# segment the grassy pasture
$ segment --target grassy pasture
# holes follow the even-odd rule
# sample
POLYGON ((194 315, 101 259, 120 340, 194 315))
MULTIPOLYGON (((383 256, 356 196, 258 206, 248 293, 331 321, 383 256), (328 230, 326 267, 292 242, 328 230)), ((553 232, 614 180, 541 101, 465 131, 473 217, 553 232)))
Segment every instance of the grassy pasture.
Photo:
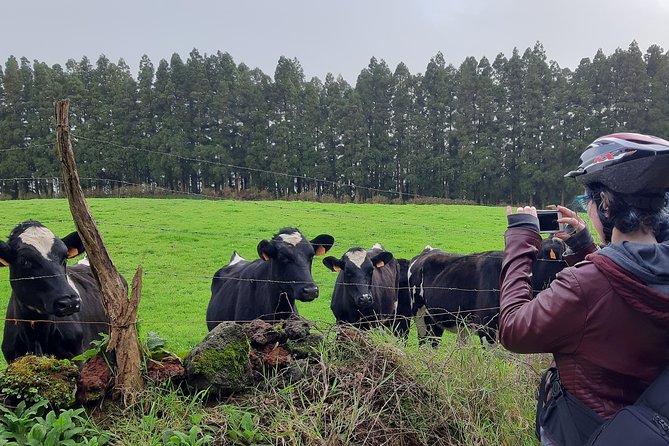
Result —
MULTIPOLYGON (((407 347, 385 333, 372 333, 375 341, 363 345, 331 343, 323 347, 317 375, 286 386, 261 385, 226 402, 207 405, 173 390, 148 387, 140 403, 128 409, 111 408, 94 417, 97 427, 111 431, 116 439, 113 444, 158 444, 166 430, 178 429, 185 432, 193 427, 192 414, 203 414, 205 422, 214 427, 220 444, 230 444, 230 432, 242 432, 233 413, 251 414, 253 427, 243 431, 263 444, 307 446, 360 444, 473 445, 533 445, 534 394, 538 380, 537 371, 546 365, 545 355, 514 355, 499 347, 485 350, 474 338, 465 346, 457 345, 448 333, 441 348, 419 347, 413 338, 407 347)), ((426 205, 363 205, 302 202, 252 202, 164 199, 89 199, 89 204, 114 262, 128 280, 140 263, 144 269, 140 335, 154 330, 167 339, 171 350, 183 355, 206 335, 205 315, 213 272, 227 263, 234 249, 249 260, 257 257, 256 244, 286 226, 299 227, 310 239, 321 233, 331 233, 337 240, 330 254, 339 256, 352 246, 369 247, 378 241, 398 257, 412 258, 428 244, 449 251, 467 253, 502 248, 506 219, 501 207, 426 205)), ((28 219, 39 220, 61 237, 74 230, 67 200, 34 200, 30 201, 1 201, 0 241, 5 239, 15 224, 28 219)), ((297 303, 301 315, 312 320, 334 323, 329 304, 336 275, 324 267, 317 256, 313 266, 313 276, 321 288, 321 296, 311 303, 297 303)), ((0 313, 4 316, 9 293, 8 268, 0 268, 0 313)))
MULTIPOLYGON (((256 245, 264 238, 271 238, 282 226, 298 227, 307 237, 312 238, 321 233, 330 233, 337 240, 329 254, 339 256, 352 246, 370 247, 378 242, 397 257, 412 258, 428 244, 449 251, 465 253, 502 248, 506 221, 503 208, 453 205, 411 205, 325 204, 310 202, 253 202, 175 199, 107 199, 89 199, 90 206, 114 263, 129 281, 139 263, 144 267, 143 294, 139 312, 142 332, 156 331, 167 339, 172 349, 181 353, 186 352, 206 335, 205 312, 210 296, 211 279, 215 271, 227 263, 234 249, 249 260, 257 258, 256 245)), ((40 221, 61 237, 75 229, 66 199, 54 200, 0 201, 3 217, 0 223, 0 239, 5 240, 15 225, 30 218, 40 221)), ((330 322, 334 321, 329 304, 336 275, 323 266, 320 257, 315 257, 312 273, 321 290, 321 297, 310 303, 298 303, 299 312, 308 319, 330 322)), ((0 268, 0 313, 4 316, 10 291, 7 268, 0 268)))

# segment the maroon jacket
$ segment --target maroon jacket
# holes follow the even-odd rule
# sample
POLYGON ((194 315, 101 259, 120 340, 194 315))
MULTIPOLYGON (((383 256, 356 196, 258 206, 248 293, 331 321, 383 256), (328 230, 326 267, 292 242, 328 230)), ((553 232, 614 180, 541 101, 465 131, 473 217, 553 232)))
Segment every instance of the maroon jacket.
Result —
POLYGON ((606 419, 622 406, 633 403, 669 362, 669 296, 646 285, 609 258, 598 253, 588 255, 587 260, 562 271, 549 287, 532 300, 531 279, 529 274, 541 240, 537 232, 527 228, 509 228, 505 235, 506 246, 501 276, 500 320, 499 335, 501 343, 509 350, 520 353, 548 352, 553 353, 564 388, 606 419))

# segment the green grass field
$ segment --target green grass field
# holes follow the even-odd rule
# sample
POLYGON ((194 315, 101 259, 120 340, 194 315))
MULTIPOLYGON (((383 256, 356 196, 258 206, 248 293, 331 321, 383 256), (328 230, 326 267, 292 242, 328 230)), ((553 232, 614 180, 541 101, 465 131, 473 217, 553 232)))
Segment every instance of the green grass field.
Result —
MULTIPOLYGON (((96 426, 113 431, 118 444, 157 444, 165 429, 191 430, 191 412, 202 413, 224 438, 237 428, 229 411, 252 414, 255 432, 271 444, 319 445, 326 444, 392 444, 384 440, 402 435, 409 444, 443 445, 536 444, 533 435, 534 394, 539 372, 547 358, 512 354, 499 346, 486 350, 473 338, 466 346, 456 345, 453 334, 447 334, 441 349, 419 347, 413 340, 405 347, 394 340, 375 342, 359 352, 356 347, 333 344, 323 347, 317 378, 301 380, 285 388, 260 385, 229 403, 203 406, 197 398, 184 397, 176 390, 148 388, 141 403, 115 417, 103 411, 96 426)), ((331 233, 337 240, 330 254, 339 256, 352 246, 368 247, 379 242, 398 257, 411 258, 428 244, 449 251, 464 253, 502 249, 506 218, 502 207, 438 205, 378 205, 324 204, 308 202, 253 202, 158 199, 90 199, 89 204, 111 255, 120 271, 129 281, 140 263, 144 269, 140 335, 154 330, 168 340, 167 348, 183 355, 206 335, 205 314, 210 295, 211 276, 228 261, 234 249, 249 260, 257 258, 256 244, 286 226, 299 227, 310 239, 321 233, 331 233)), ((41 221, 61 237, 75 229, 66 200, 34 200, 30 201, 0 201, 4 218, 0 224, 0 240, 4 240, 16 224, 29 218, 41 221)), ((321 296, 311 303, 298 303, 299 313, 311 320, 335 322, 329 304, 336 275, 324 267, 317 256, 313 266, 313 276, 321 288, 321 296)), ((3 317, 10 292, 7 268, 0 268, 0 311, 3 317)))
MULTIPOLYGON (((329 254, 339 256, 352 246, 370 247, 375 243, 380 243, 397 257, 412 258, 428 244, 449 251, 464 253, 503 248, 505 217, 503 208, 472 206, 436 205, 325 204, 310 202, 254 202, 172 199, 90 199, 89 204, 113 260, 120 272, 130 281, 139 263, 144 267, 143 292, 140 306, 141 332, 155 331, 167 339, 170 347, 176 352, 185 353, 206 335, 205 314, 210 295, 211 278, 216 270, 227 264, 234 249, 250 261, 258 257, 256 247, 260 240, 272 237, 280 228, 288 226, 298 227, 307 237, 312 238, 321 233, 329 233, 337 239, 329 254)), ((0 201, 3 218, 0 227, 0 239, 5 240, 15 225, 29 219, 39 220, 61 237, 75 229, 66 199, 56 200, 0 201)), ((334 322, 329 303, 336 274, 323 267, 320 257, 315 257, 312 273, 321 290, 320 297, 311 303, 298 303, 299 312, 308 319, 334 322)), ((9 293, 8 269, 3 267, 0 271, 0 313, 4 316, 9 293)))

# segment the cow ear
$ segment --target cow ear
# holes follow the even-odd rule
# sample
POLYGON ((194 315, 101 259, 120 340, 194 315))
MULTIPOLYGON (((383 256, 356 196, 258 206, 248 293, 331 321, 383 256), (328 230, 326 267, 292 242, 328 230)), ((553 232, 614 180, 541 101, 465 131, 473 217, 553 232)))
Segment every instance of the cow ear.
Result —
POLYGON ((315 238, 310 241, 315 251, 315 255, 320 256, 324 255, 333 245, 335 241, 334 237, 330 235, 326 234, 321 234, 315 238))
POLYGON ((380 268, 384 266, 388 263, 394 259, 393 254, 390 252, 385 251, 380 253, 372 259, 371 260, 374 265, 376 268, 380 268))
POLYGON ((258 245, 257 250, 258 250, 258 254, 261 259, 265 261, 269 261, 276 254, 276 250, 274 246, 270 241, 266 240, 262 240, 258 245))
POLYGON ((332 256, 327 256, 329 257, 325 257, 322 261, 325 266, 329 269, 334 272, 338 272, 342 271, 343 267, 342 262, 338 259, 337 258, 332 256))
POLYGON ((5 267, 9 266, 10 259, 11 255, 11 250, 7 244, 3 242, 0 241, 0 267, 5 267))
POLYGON ((69 259, 73 258, 82 253, 85 252, 85 249, 82 242, 78 232, 75 231, 62 239, 62 240, 68 249, 68 254, 67 258, 69 259))

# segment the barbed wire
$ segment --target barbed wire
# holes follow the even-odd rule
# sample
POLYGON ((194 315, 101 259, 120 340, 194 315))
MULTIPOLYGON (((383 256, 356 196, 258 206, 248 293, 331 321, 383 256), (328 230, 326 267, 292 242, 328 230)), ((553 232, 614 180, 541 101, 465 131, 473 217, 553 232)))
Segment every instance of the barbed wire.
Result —
POLYGON ((282 172, 278 172, 265 169, 253 168, 199 158, 188 157, 171 153, 120 144, 109 141, 105 141, 74 134, 71 135, 75 139, 79 139, 87 141, 110 145, 115 147, 176 158, 176 159, 195 162, 253 172, 285 177, 319 182, 329 184, 338 187, 348 187, 368 191, 382 193, 393 194, 415 198, 432 199, 444 199, 441 198, 422 195, 375 188, 342 183, 338 181, 330 180, 308 176, 301 174, 291 174, 282 172))
MULTIPOLYGON (((247 324, 259 320, 272 323, 282 323, 291 318, 275 319, 268 319, 276 313, 264 314, 252 319, 220 320, 208 320, 176 319, 172 318, 168 320, 148 319, 139 316, 134 323, 140 325, 144 323, 167 325, 199 325, 213 323, 217 324, 228 322, 233 322, 243 324, 247 324)), ((13 323, 17 324, 24 323, 32 325, 39 324, 70 325, 74 324, 91 325, 107 325, 111 327, 122 327, 122 325, 116 325, 107 320, 94 321, 70 319, 31 319, 4 317, 0 321, 13 323)), ((430 309, 427 315, 437 317, 449 316, 457 318, 461 318, 463 314, 469 314, 479 312, 487 312, 500 310, 499 306, 471 309, 464 309, 453 311, 441 308, 436 308, 430 309)), ((422 317, 414 315, 386 314, 379 313, 360 317, 372 317, 375 322, 387 322, 412 321, 417 317, 422 317)), ((300 318, 300 320, 311 325, 321 324, 330 326, 333 325, 345 325, 347 323, 327 321, 320 319, 308 319, 300 318)), ((481 326, 486 326, 486 324, 477 324, 481 326)))
MULTIPOLYGON (((297 207, 290 207, 274 204, 275 202, 266 201, 242 200, 236 200, 224 197, 208 194, 196 193, 185 191, 177 191, 159 186, 149 185, 121 180, 97 178, 91 177, 81 177, 80 180, 90 181, 105 182, 161 191, 176 195, 180 195, 200 199, 208 199, 216 201, 239 201, 251 205, 266 208, 278 209, 293 212, 298 212, 310 214, 326 215, 335 218, 341 218, 341 215, 321 210, 305 209, 297 207)), ((399 221, 389 221, 381 219, 372 219, 359 216, 355 216, 357 220, 378 223, 384 223, 406 227, 411 227, 427 231, 434 230, 429 226, 399 221)), ((40 180, 44 181, 51 180, 59 177, 17 177, 13 178, 0 178, 0 181, 27 181, 40 180)), ((473 230, 472 233, 489 236, 491 234, 473 230)), ((503 234, 500 234, 495 236, 502 238, 503 234)))
POLYGON ((55 143, 45 143, 43 144, 31 144, 25 147, 18 147, 0 148, 0 153, 6 152, 19 151, 25 151, 33 148, 44 147, 55 147, 55 143))

